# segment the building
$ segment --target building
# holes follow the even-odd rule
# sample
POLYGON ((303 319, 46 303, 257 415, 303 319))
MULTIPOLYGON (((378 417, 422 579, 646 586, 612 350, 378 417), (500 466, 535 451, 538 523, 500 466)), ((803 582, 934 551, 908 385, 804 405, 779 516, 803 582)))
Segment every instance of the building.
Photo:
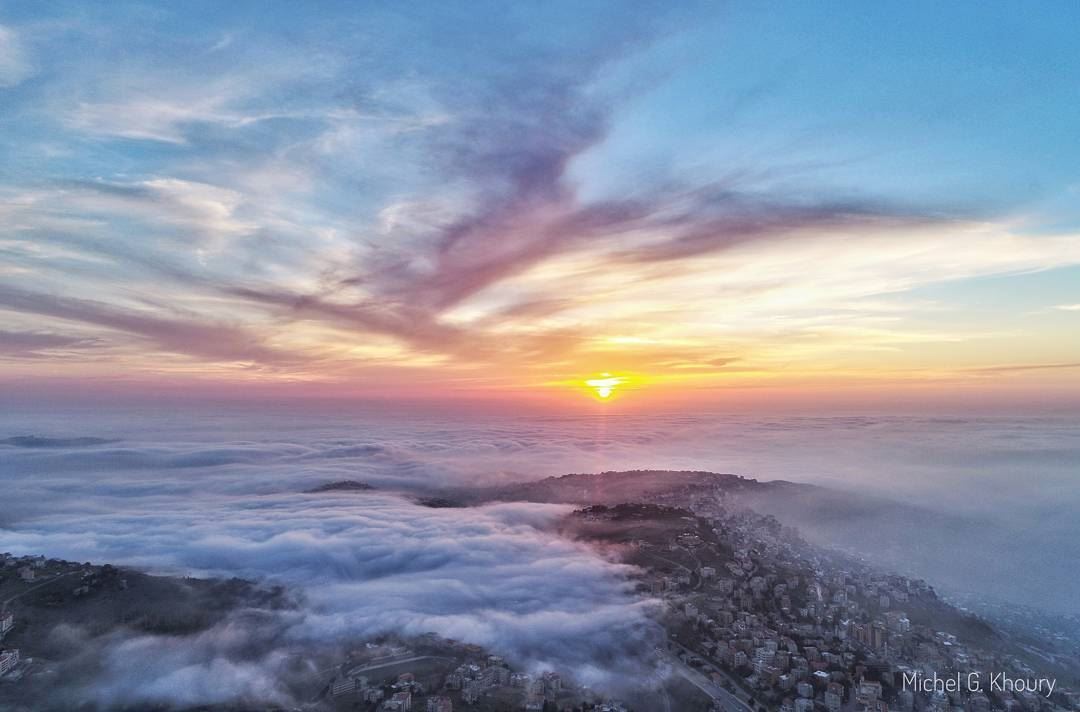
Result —
POLYGON ((881 698, 882 692, 882 687, 880 682, 863 680, 858 685, 856 689, 855 700, 857 704, 869 707, 875 703, 881 698))
POLYGON ((20 578, 25 582, 29 582, 35 580, 35 572, 31 567, 27 566, 23 566, 18 571, 20 578))
POLYGON ((483 685, 487 687, 504 686, 510 684, 510 671, 506 668, 500 665, 484 668, 480 678, 483 685))
POLYGON ((426 712, 452 712, 453 708, 451 699, 443 696, 432 697, 427 700, 426 708, 426 712))
POLYGON ((14 617, 12 611, 4 611, 0 613, 0 640, 2 640, 14 625, 14 617))
POLYGON ((462 690, 462 700, 467 704, 473 704, 479 700, 484 685, 478 680, 469 680, 464 683, 462 690))
POLYGON ((357 692, 361 692, 367 688, 367 678, 363 676, 344 678, 334 681, 331 686, 331 696, 337 697, 357 692))
POLYGON ((20 658, 19 649, 6 649, 0 651, 0 676, 7 674, 18 665, 20 658))
POLYGON ((990 712, 991 707, 990 702, 986 695, 981 692, 972 695, 964 706, 965 712, 990 712))
POLYGON ((554 700, 562 689, 561 678, 558 673, 552 672, 547 672, 543 674, 544 695, 546 699, 554 700))
POLYGON ((410 691, 403 691, 396 693, 388 700, 383 703, 382 709, 388 712, 411 712, 412 695, 410 691))
POLYGON ((869 645, 875 650, 879 650, 885 646, 887 639, 887 632, 885 626, 879 622, 875 622, 870 629, 869 645))
POLYGON ((842 706, 844 689, 842 685, 838 683, 829 683, 824 696, 825 705, 828 712, 840 712, 842 706))
POLYGON ((462 689, 465 679, 463 671, 459 668, 448 675, 446 679, 445 685, 447 689, 456 690, 462 689))
POLYGON ((335 680, 331 685, 331 694, 333 697, 337 697, 352 693, 356 691, 356 680, 349 678, 335 680))

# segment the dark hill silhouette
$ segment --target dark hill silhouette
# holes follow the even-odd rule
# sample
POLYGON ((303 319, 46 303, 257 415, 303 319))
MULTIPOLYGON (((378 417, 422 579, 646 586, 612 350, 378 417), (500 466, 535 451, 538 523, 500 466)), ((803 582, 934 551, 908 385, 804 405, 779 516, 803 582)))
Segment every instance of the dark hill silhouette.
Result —
POLYGON ((754 492, 785 492, 794 494, 802 490, 820 489, 812 485, 804 485, 781 480, 763 482, 738 475, 698 471, 635 470, 622 472, 610 471, 594 474, 571 474, 529 482, 472 490, 461 495, 473 501, 527 501, 591 505, 596 504, 614 504, 646 500, 662 496, 677 496, 709 491, 726 496, 733 496, 754 492))
POLYGON ((376 488, 371 485, 366 483, 353 480, 341 480, 320 485, 305 491, 307 493, 319 493, 339 491, 348 492, 358 492, 374 490, 376 488))

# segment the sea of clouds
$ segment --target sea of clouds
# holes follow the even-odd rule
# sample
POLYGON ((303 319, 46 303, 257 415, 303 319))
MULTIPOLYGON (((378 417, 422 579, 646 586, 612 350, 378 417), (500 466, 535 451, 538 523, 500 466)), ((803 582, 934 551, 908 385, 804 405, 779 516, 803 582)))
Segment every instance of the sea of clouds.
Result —
POLYGON ((232 494, 146 495, 120 509, 98 503, 81 510, 65 506, 3 535, 3 547, 20 552, 42 551, 76 560, 123 562, 152 570, 280 581, 301 594, 301 609, 254 618, 234 618, 200 635, 120 637, 105 647, 106 665, 90 689, 103 703, 178 701, 190 704, 239 699, 282 702, 288 698, 282 684, 287 649, 313 643, 346 643, 389 633, 410 636, 431 632, 484 646, 530 669, 572 669, 580 680, 595 685, 617 685, 622 676, 636 672, 657 631, 646 616, 650 603, 633 597, 626 567, 603 559, 584 546, 556 536, 551 525, 569 509, 560 506, 510 503, 467 509, 431 509, 394 494, 337 492, 320 494, 289 493, 242 496, 232 494))
MULTIPOLYGON (((809 418, 714 415, 522 417, 378 412, 312 413, 193 409, 169 412, 12 412, 0 418, 0 472, 6 488, 0 511, 0 550, 137 566, 164 573, 236 576, 286 584, 302 603, 297 610, 240 614, 195 637, 117 635, 99 642, 99 669, 80 694, 105 704, 137 701, 197 704, 239 699, 288 703, 289 649, 316 642, 334 644, 387 633, 435 633, 486 647, 527 669, 571 669, 581 682, 614 689, 645 670, 658 630, 648 617, 653 602, 634 595, 629 568, 557 533, 556 526, 570 509, 561 505, 505 503, 462 509, 435 509, 416 504, 415 492, 446 486, 499 483, 577 472, 640 468, 702 469, 817 483, 933 508, 1021 536, 1014 550, 996 552, 1002 571, 985 571, 987 582, 1023 562, 1025 542, 1037 539, 1066 547, 1030 567, 1032 591, 1053 591, 1073 555, 1080 437, 1068 419, 877 417, 809 418), (363 480, 379 488, 370 492, 307 492, 315 486, 340 479, 363 480)), ((969 542, 944 542, 940 556, 914 564, 944 571, 969 542)), ((1020 582, 998 592, 1053 606, 1054 594, 1039 600, 1020 582)))

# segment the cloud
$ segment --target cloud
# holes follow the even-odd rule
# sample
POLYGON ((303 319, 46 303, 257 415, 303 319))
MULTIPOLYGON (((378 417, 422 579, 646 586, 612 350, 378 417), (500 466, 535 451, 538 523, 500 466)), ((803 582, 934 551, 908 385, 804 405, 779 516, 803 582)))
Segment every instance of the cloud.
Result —
POLYGON ((113 103, 79 103, 69 115, 67 119, 68 126, 75 131, 98 135, 179 144, 186 143, 184 128, 190 124, 224 121, 235 124, 242 118, 221 113, 220 105, 222 100, 216 97, 208 99, 201 98, 194 102, 147 98, 143 100, 113 103))
POLYGON ((293 103, 284 98, 272 104, 264 101, 265 96, 286 93, 299 83, 332 79, 336 63, 324 55, 321 62, 284 52, 282 47, 275 47, 273 60, 260 54, 266 50, 257 46, 249 52, 228 43, 211 52, 189 57, 186 63, 174 63, 165 71, 150 54, 128 59, 121 70, 115 60, 102 63, 108 70, 96 82, 71 87, 67 95, 57 98, 54 110, 69 132, 101 138, 170 144, 179 149, 201 146, 220 133, 239 135, 259 129, 261 124, 279 122, 298 124, 318 123, 335 126, 358 118, 354 111, 331 104, 293 103))
POLYGON ((89 700, 106 709, 129 707, 133 705, 164 705, 183 708, 196 706, 233 704, 288 705, 297 702, 286 684, 296 674, 293 657, 288 651, 275 649, 275 637, 283 627, 282 621, 257 618, 249 614, 236 616, 202 633, 185 636, 134 635, 118 632, 80 643, 98 648, 91 659, 85 655, 65 665, 65 672, 70 676, 75 669, 83 675, 93 675, 93 682, 80 685, 60 684, 49 693, 49 699, 37 702, 59 708, 64 705, 83 705, 89 700))
POLYGON ((426 310, 405 304, 382 304, 366 301, 347 303, 329 301, 316 295, 293 293, 278 289, 264 289, 249 287, 225 288, 229 294, 249 301, 278 308, 279 313, 293 319, 314 319, 327 321, 373 333, 389 335, 420 348, 448 352, 457 351, 469 337, 468 333, 453 326, 440 323, 426 310))
POLYGON ((0 331, 0 356, 24 358, 46 358, 58 350, 81 350, 100 346, 103 342, 96 338, 77 337, 45 332, 26 332, 0 331))
POLYGON ((148 339, 160 349, 218 360, 250 360, 267 363, 285 360, 285 355, 262 344, 258 336, 241 326, 164 316, 156 313, 146 313, 115 307, 96 301, 23 290, 16 287, 0 286, 0 307, 23 313, 33 314, 98 326, 148 339))
POLYGON ((0 25, 0 89, 15 87, 33 74, 33 68, 17 33, 9 27, 0 25))
POLYGON ((974 373, 988 375, 995 375, 1015 372, 1072 369, 1080 368, 1080 362, 1073 362, 1069 363, 1031 364, 1012 364, 969 369, 969 372, 974 373))
POLYGON ((20 551, 31 548, 78 560, 112 561, 168 570, 244 576, 285 584, 303 595, 303 608, 251 619, 233 618, 201 634, 183 638, 121 635, 92 642, 102 662, 88 684, 69 692, 102 702, 197 704, 242 700, 277 704, 288 698, 280 679, 290 652, 327 650, 384 634, 411 636, 432 633, 484 646, 528 669, 559 668, 590 684, 616 688, 645 666, 658 629, 648 620, 649 602, 635 599, 626 576, 632 571, 554 533, 553 524, 569 509, 552 505, 506 504, 470 509, 429 509, 388 493, 339 496, 288 494, 231 497, 206 494, 188 498, 140 496, 135 509, 45 513, 0 536, 3 547, 20 551))
POLYGON ((935 224, 948 225, 947 219, 866 200, 811 199, 780 201, 774 197, 761 197, 724 191, 717 195, 697 196, 696 204, 685 214, 672 221, 674 229, 669 238, 615 254, 614 259, 631 263, 648 263, 690 259, 732 248, 750 240, 770 238, 790 238, 827 231, 839 234, 889 231, 935 224))
POLYGON ((1066 311, 1080 311, 1080 304, 1065 304, 1061 305, 1056 305, 1055 309, 1066 311))
POLYGON ((32 230, 41 218, 77 215, 92 219, 140 220, 147 223, 181 228, 184 239, 189 242, 193 236, 216 240, 250 233, 255 229, 253 225, 236 217, 244 199, 240 192, 208 183, 165 177, 155 177, 139 181, 63 181, 50 188, 24 192, 11 198, 8 217, 20 228, 32 230))
MULTIPOLYGON (((466 80, 446 108, 453 120, 433 126, 417 139, 450 182, 463 181, 475 197, 459 207, 459 214, 436 211, 425 201, 401 201, 393 203, 394 242, 356 253, 355 265, 333 265, 317 291, 296 291, 273 284, 226 286, 226 294, 273 309, 276 315, 387 336, 420 351, 446 355, 465 365, 495 361, 532 364, 573 354, 585 345, 589 329, 575 310, 584 300, 562 286, 543 285, 525 294, 514 294, 520 277, 578 255, 593 271, 578 270, 570 279, 588 288, 594 272, 615 270, 632 282, 650 269, 657 273, 643 278, 670 290, 670 282, 680 282, 691 258, 715 253, 750 241, 832 231, 844 233, 895 231, 947 223, 942 218, 869 200, 794 198, 755 195, 736 183, 704 187, 667 188, 632 198, 588 203, 581 200, 568 172, 573 160, 604 141, 614 111, 609 98, 592 90, 597 73, 624 57, 627 49, 614 44, 575 62, 529 61, 504 80, 466 80), (480 310, 480 318, 456 318, 471 302, 490 298, 497 307, 480 310), (665 263, 672 263, 669 274, 659 274, 665 263)), ((594 297, 594 305, 601 308, 616 293, 594 297)))

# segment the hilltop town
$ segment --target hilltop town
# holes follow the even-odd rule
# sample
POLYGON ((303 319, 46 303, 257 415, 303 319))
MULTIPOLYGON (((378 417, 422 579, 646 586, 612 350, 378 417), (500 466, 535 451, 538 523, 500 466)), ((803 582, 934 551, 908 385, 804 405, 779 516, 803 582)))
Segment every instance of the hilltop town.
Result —
MULTIPOLYGON (((654 489, 637 504, 593 505, 574 511, 567 534, 618 547, 622 558, 640 567, 640 591, 664 601, 663 623, 669 637, 667 656, 681 673, 710 695, 716 707, 725 711, 774 710, 778 712, 932 712, 1004 710, 1030 712, 1080 708, 1080 646, 1032 646, 943 601, 927 582, 884 572, 857 559, 808 544, 793 528, 741 506, 727 475, 710 482, 695 472, 683 481, 654 489), (915 685, 917 679, 932 676, 939 680, 958 675, 981 682, 981 690, 947 689, 945 685, 915 685), (1038 680, 1056 679, 1053 694, 1038 680)), ((647 473, 632 473, 631 477, 648 482, 657 481, 647 473)), ((754 483, 735 482, 737 492, 755 487, 754 483)))

